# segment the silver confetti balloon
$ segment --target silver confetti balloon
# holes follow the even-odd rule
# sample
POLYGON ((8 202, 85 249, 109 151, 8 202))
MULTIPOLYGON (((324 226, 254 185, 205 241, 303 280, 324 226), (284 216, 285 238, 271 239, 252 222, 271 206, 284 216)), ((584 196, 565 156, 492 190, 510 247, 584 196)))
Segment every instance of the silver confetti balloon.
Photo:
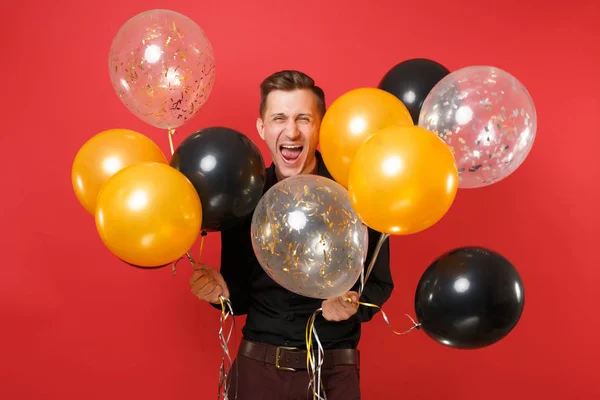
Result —
POLYGON ((493 184, 512 174, 523 162, 530 152, 535 138, 537 125, 536 112, 533 101, 525 87, 513 76, 498 68, 487 66, 471 66, 456 71, 443 78, 431 91, 425 100, 421 109, 418 125, 437 134, 451 147, 459 169, 460 188, 477 188, 493 184))
POLYGON ((259 262, 268 275, 287 290, 306 297, 325 299, 342 295, 351 289, 358 280, 365 261, 368 249, 368 231, 352 207, 347 190, 335 181, 316 175, 299 175, 282 180, 269 189, 261 199, 253 215, 251 230, 253 248, 259 262))

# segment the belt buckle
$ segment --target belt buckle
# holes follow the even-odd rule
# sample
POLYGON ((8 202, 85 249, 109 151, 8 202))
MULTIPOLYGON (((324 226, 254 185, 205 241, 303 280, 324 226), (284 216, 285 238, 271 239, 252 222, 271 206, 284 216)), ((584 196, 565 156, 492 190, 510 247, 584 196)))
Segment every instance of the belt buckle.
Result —
POLYGON ((278 346, 276 349, 275 362, 276 369, 281 370, 295 372, 296 370, 297 369, 286 367, 284 367, 279 364, 281 350, 290 351, 297 351, 300 349, 293 347, 278 346))

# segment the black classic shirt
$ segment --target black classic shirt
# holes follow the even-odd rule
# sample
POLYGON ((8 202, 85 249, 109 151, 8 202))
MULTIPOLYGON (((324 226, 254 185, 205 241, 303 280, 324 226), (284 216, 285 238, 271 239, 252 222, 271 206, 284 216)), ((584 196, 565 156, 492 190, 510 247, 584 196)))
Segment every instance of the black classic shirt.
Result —
MULTIPOLYGON (((275 282, 264 271, 258 262, 252 247, 251 236, 251 225, 252 215, 249 215, 244 222, 233 228, 221 232, 222 249, 220 270, 228 286, 234 315, 248 314, 243 331, 244 339, 279 346, 287 346, 305 349, 305 331, 307 322, 311 314, 321 306, 322 300, 305 297, 292 293, 275 282)), ((360 306, 358 312, 348 320, 340 322, 328 322, 319 314, 315 323, 318 335, 324 348, 357 348, 361 331, 361 322, 369 321, 377 311, 372 307, 360 306)), ((384 243, 361 296, 361 301, 382 305, 391 295, 393 288, 390 266, 389 238, 384 243)), ((365 268, 370 263, 375 247, 381 236, 379 232, 369 229, 369 248, 365 268)), ((278 181, 273 163, 267 170, 267 177, 264 193, 278 181)), ((317 151, 318 175, 332 179, 323 162, 321 155, 317 151)), ((358 282, 352 290, 358 290, 358 282)))

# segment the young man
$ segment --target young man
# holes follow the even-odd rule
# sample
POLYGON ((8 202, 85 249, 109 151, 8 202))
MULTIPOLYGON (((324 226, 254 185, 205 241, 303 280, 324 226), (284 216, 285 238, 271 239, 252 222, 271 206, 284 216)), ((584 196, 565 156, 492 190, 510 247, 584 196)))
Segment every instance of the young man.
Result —
MULTIPOLYGON (((235 362, 238 368, 232 369, 230 399, 234 399, 237 388, 237 400, 309 399, 306 363, 305 330, 308 319, 315 310, 322 307, 322 316, 317 319, 316 328, 325 352, 322 379, 327 398, 331 400, 359 400, 360 395, 358 346, 362 323, 370 320, 376 312, 373 308, 357 307, 358 295, 355 289, 344 296, 323 301, 296 295, 275 283, 262 269, 253 252, 250 235, 251 214, 243 224, 222 233, 221 272, 207 265, 197 266, 190 280, 191 289, 196 296, 217 306, 220 294, 230 299, 235 315, 247 314, 242 341, 235 362), (349 297, 353 302, 343 301, 349 297)), ((317 149, 320 124, 325 112, 324 93, 308 75, 298 71, 281 71, 266 78, 261 85, 260 116, 257 120, 257 131, 268 146, 273 162, 267 171, 266 191, 278 181, 299 174, 316 174, 331 178, 317 149)), ((381 249, 375 265, 365 286, 361 300, 381 306, 392 295, 393 283, 389 267, 389 242, 385 241, 381 249)), ((366 262, 370 262, 375 247, 381 234, 369 229, 369 250, 366 262)))

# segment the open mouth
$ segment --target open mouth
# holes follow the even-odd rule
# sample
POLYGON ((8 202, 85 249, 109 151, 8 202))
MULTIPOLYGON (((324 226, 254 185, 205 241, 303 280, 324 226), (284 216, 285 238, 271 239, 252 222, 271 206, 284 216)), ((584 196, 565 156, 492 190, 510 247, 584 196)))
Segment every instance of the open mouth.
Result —
POLYGON ((297 161, 301 155, 303 150, 303 145, 281 145, 279 149, 280 149, 280 153, 284 161, 288 163, 293 163, 297 161))

